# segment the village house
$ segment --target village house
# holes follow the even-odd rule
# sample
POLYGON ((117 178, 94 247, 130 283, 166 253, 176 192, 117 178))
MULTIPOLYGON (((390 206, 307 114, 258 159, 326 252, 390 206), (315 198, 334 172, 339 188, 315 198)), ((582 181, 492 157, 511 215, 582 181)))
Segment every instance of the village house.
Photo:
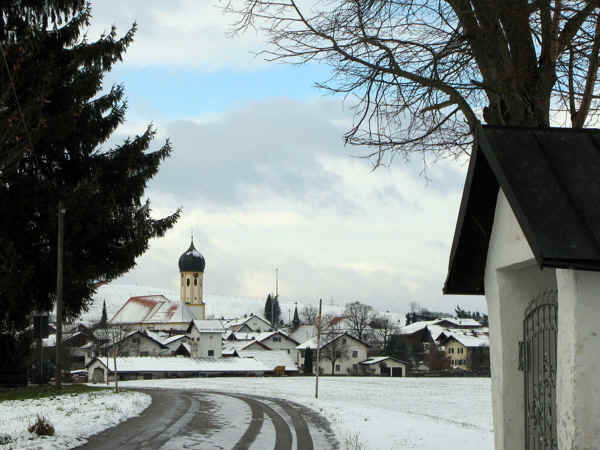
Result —
POLYGON ((251 314, 246 317, 239 319, 232 319, 224 322, 224 327, 228 330, 235 332, 247 333, 256 332, 265 332, 273 329, 271 323, 264 318, 256 314, 251 314))
POLYGON ((317 365, 319 368, 319 373, 326 375, 358 375, 360 372, 359 363, 367 359, 368 345, 348 333, 335 334, 331 333, 321 337, 320 348, 320 360, 318 364, 316 360, 317 339, 313 338, 306 342, 297 346, 298 351, 298 365, 305 373, 309 372, 316 373, 317 365))
MULTIPOLYGON (((474 319, 466 318, 459 319, 455 318, 446 317, 438 319, 427 321, 414 322, 408 325, 401 327, 399 331, 394 337, 396 343, 401 343, 406 347, 407 351, 412 357, 412 363, 415 368, 422 368, 422 370, 429 370, 424 364, 427 354, 431 348, 440 346, 440 341, 449 337, 454 334, 471 333, 475 330, 480 334, 487 334, 487 329, 474 319)), ((455 362, 463 360, 458 358, 449 358, 455 362)), ((454 364, 453 367, 459 367, 459 364, 454 364)), ((446 350, 446 356, 450 356, 446 350)))
POLYGON ((484 331, 474 330, 466 332, 455 332, 447 334, 443 334, 439 337, 437 342, 441 350, 443 350, 450 363, 450 368, 476 372, 483 374, 489 374, 490 361, 489 358, 489 338, 486 327, 484 331))
POLYGON ((220 320, 194 320, 188 325, 187 334, 191 341, 191 354, 192 358, 207 358, 218 359, 222 357, 222 337, 224 330, 223 326, 220 320))
POLYGON ((258 333, 259 332, 234 332, 228 333, 225 342, 226 347, 232 348, 231 343, 246 343, 246 345, 240 344, 234 345, 237 350, 278 350, 285 351, 295 361, 297 358, 297 352, 296 348, 300 343, 281 330, 258 333))

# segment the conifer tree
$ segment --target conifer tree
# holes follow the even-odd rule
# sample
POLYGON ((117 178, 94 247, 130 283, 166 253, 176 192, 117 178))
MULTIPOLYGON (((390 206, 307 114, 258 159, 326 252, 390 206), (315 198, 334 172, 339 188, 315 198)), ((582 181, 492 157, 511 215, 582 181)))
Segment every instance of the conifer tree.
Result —
POLYGON ((300 320, 297 308, 297 305, 295 308, 294 315, 292 323, 294 328, 298 328, 300 325, 300 320))
POLYGON ((104 299, 103 304, 102 314, 101 318, 100 323, 102 327, 105 327, 107 324, 107 316, 106 303, 104 299))
MULTIPOLYGON (((133 40, 135 24, 120 38, 114 28, 92 43, 84 38, 91 16, 89 4, 76 0, 18 0, 0 4, 0 40, 14 84, 17 98, 23 106, 26 121, 36 126, 22 127, 8 141, 0 139, 0 165, 7 154, 13 155, 10 166, 1 165, 0 206, 0 329, 23 329, 32 310, 51 310, 54 301, 56 282, 57 207, 60 200, 66 208, 64 247, 64 317, 75 317, 86 307, 99 284, 109 281, 130 270, 135 264, 135 258, 147 250, 149 238, 163 235, 179 218, 179 210, 161 219, 152 219, 149 200, 142 199, 147 183, 157 172, 159 165, 172 151, 168 141, 155 151, 147 151, 155 133, 150 126, 141 134, 110 148, 103 147, 116 128, 124 121, 126 106, 123 86, 117 85, 103 92, 102 78, 121 57, 133 40), (13 146, 23 142, 22 152, 14 158, 13 146)), ((0 111, 0 127, 21 116, 17 103, 3 92, 0 100, 5 101, 0 111)))
POLYGON ((271 294, 269 293, 266 300, 264 310, 264 315, 266 319, 270 322, 272 322, 272 303, 273 299, 271 294))

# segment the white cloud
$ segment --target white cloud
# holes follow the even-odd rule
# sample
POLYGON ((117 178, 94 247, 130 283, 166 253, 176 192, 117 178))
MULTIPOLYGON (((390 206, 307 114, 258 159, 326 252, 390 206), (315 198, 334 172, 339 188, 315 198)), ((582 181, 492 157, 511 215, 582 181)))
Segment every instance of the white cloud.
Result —
POLYGON ((197 248, 205 255, 207 262, 205 283, 208 293, 261 297, 274 290, 274 270, 279 267, 281 296, 289 300, 316 301, 319 297, 343 303, 357 299, 383 309, 406 311, 411 300, 433 309, 452 311, 457 302, 467 309, 486 309, 482 298, 448 298, 441 295, 465 171, 464 165, 442 162, 430 169, 428 184, 412 166, 399 163, 372 172, 367 161, 350 157, 341 142, 341 130, 331 124, 345 119, 346 115, 338 103, 327 100, 304 102, 279 99, 254 104, 226 113, 207 124, 188 121, 159 123, 158 127, 174 141, 174 156, 164 164, 149 192, 157 215, 164 215, 183 204, 184 214, 180 222, 165 238, 152 242, 150 251, 139 260, 138 268, 125 277, 130 282, 176 288, 178 279, 177 259, 187 246, 192 228, 197 248))
POLYGON ((92 10, 93 18, 89 36, 92 38, 110 29, 112 25, 116 26, 119 33, 123 34, 135 21, 139 26, 134 42, 127 53, 127 66, 142 66, 159 65, 195 67, 210 71, 229 67, 247 69, 257 68, 266 65, 263 58, 257 58, 251 53, 261 50, 264 40, 259 33, 249 32, 240 37, 230 37, 226 35, 235 18, 222 12, 218 1, 176 0, 165 1, 151 0, 128 0, 126 1, 104 0, 94 4, 92 10))

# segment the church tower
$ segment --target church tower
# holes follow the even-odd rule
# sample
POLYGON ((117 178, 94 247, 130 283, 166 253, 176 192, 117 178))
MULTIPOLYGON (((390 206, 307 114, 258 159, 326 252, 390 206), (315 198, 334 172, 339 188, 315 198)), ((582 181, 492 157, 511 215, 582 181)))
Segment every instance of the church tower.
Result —
POLYGON ((193 315, 195 319, 201 320, 205 320, 205 305, 203 301, 203 278, 205 266, 205 260, 201 253, 194 248, 193 238, 190 247, 180 257, 178 262, 180 273, 180 299, 193 315))

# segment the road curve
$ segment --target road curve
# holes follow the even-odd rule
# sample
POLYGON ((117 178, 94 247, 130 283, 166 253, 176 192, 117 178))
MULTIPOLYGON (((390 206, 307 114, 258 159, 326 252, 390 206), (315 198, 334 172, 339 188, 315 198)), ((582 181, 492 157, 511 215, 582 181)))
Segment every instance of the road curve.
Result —
MULTIPOLYGON (((314 450, 315 446, 319 449, 338 449, 339 445, 326 419, 309 409, 286 400, 241 394, 199 390, 139 389, 152 396, 152 403, 141 415, 91 437, 88 443, 78 448, 89 450, 128 449, 171 449, 175 448, 204 449, 210 448, 221 449, 248 450, 258 442, 257 446, 279 450, 314 450), (233 411, 239 411, 239 417, 227 417, 243 429, 234 437, 224 429, 228 424, 214 419, 214 412, 223 405, 232 402, 241 402, 233 411), (249 418, 243 412, 250 410, 249 422, 245 431, 239 422, 249 418), (264 424, 268 421, 273 425, 265 430, 264 424), (314 444, 313 433, 318 441, 318 445, 314 444)), ((228 411, 231 416, 232 409, 230 405, 228 411)))

